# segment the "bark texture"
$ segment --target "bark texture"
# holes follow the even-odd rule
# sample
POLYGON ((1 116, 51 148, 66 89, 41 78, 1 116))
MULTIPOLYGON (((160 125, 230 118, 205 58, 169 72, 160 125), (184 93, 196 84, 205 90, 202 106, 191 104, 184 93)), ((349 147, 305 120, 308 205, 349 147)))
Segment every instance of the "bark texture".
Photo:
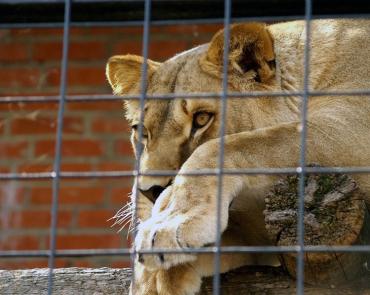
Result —
MULTIPOLYGON (((58 295, 68 295, 87 294, 91 295, 110 294, 128 295, 128 291, 131 273, 129 269, 119 269, 101 268, 97 269, 79 268, 67 268, 63 269, 56 269, 54 273, 54 283, 53 294, 58 295)), ((235 295, 260 294, 283 295, 296 294, 296 283, 281 268, 269 267, 244 267, 221 276, 222 290, 222 295, 235 295)), ((21 294, 29 295, 33 294, 42 295, 47 294, 48 276, 48 269, 32 269, 28 270, 0 271, 0 294, 9 295, 16 295, 21 294)), ((324 286, 305 286, 305 294, 309 295, 344 294, 370 294, 370 272, 359 280, 353 281, 350 283, 338 285, 331 284, 324 286)), ((212 278, 207 278, 203 285, 201 295, 212 295, 212 278)))
MULTIPOLYGON (((96 295, 101 294, 128 294, 131 272, 127 269, 122 269, 100 268, 96 269, 84 268, 63 268, 54 270, 53 290, 53 294, 63 295, 92 294, 96 295)), ((13 271, 0 271, 0 294, 12 295, 14 294, 25 295, 36 294, 40 295, 47 294, 48 284, 48 276, 49 270, 45 268, 43 269, 15 270, 13 271)))
MULTIPOLYGON (((311 174, 306 177, 305 181, 304 204, 304 245, 342 246, 361 245, 368 244, 369 238, 369 216, 363 195, 352 178, 342 174, 311 174)), ((266 206, 265 215, 266 227, 273 241, 280 246, 293 246, 298 244, 297 229, 298 195, 298 176, 294 175, 280 180, 266 197, 266 206)), ((326 253, 306 253, 304 258, 305 262, 305 281, 316 284, 325 283, 334 283, 352 280, 361 275, 368 258, 366 253, 342 253, 328 252, 326 253)), ((282 262, 293 278, 296 274, 296 253, 282 254, 282 262)))

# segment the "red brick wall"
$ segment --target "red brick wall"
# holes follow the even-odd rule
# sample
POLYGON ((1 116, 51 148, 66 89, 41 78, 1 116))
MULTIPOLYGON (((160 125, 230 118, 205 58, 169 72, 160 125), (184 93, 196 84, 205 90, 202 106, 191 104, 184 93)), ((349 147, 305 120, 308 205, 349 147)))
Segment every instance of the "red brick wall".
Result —
MULTIPOLYGON (((127 125, 124 121, 121 102, 82 102, 80 103, 67 103, 63 136, 62 163, 62 171, 88 171, 131 170, 133 162, 127 125)), ((62 180, 59 205, 57 249, 115 248, 128 247, 127 232, 116 234, 117 228, 110 228, 111 222, 107 220, 126 202, 132 179, 104 179, 62 180)), ((58 94, 59 89, 62 30, 58 29, 14 29, 12 30, 0 30, 0 96, 58 94)), ((43 172, 52 170, 57 111, 58 105, 54 103, 19 103, 15 104, 0 104, 0 172, 43 172)), ((0 250, 48 250, 50 215, 51 193, 52 184, 50 180, 31 180, 27 181, 0 181, 0 250)), ((141 54, 142 30, 139 26, 128 28, 72 28, 67 90, 69 94, 111 94, 104 75, 105 62, 111 55, 128 53, 141 54)), ((149 58, 162 61, 176 53, 208 41, 219 26, 212 25, 202 26, 188 25, 190 26, 174 26, 152 27, 149 58)), ((77 259, 65 258, 57 259, 57 267, 74 266, 111 266, 115 267, 128 265, 127 257, 77 259)), ((47 265, 47 259, 22 259, 0 259, 0 268, 21 268, 42 267, 47 265)))

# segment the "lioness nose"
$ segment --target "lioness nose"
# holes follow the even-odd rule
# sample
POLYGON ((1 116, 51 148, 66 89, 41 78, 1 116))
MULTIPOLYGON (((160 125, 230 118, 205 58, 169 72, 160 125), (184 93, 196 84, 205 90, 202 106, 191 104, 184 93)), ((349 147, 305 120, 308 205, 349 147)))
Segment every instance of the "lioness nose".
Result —
POLYGON ((163 191, 166 188, 158 185, 155 185, 150 188, 151 189, 145 190, 143 190, 139 189, 140 192, 145 196, 152 202, 155 203, 156 200, 163 191))

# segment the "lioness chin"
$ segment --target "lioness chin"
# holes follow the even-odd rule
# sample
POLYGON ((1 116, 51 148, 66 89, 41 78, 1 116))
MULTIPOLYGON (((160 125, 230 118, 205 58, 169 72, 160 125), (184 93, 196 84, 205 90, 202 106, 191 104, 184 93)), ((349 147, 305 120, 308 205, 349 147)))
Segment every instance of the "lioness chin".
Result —
MULTIPOLYGON (((179 94, 177 99, 169 100, 147 99, 145 103, 142 144, 143 150, 139 159, 142 172, 154 170, 179 170, 181 174, 191 171, 218 168, 221 99, 181 98, 181 94, 222 92, 223 60, 223 32, 219 31, 210 42, 180 54, 162 63, 148 60, 147 85, 146 93, 150 95, 179 94)), ((140 176, 138 180, 137 213, 140 222, 135 243, 136 250, 197 248, 214 243, 216 239, 217 175, 192 176, 178 175, 173 177, 140 176)), ((270 97, 266 96, 250 99, 234 97, 227 99, 227 116, 225 121, 224 152, 224 168, 298 167, 299 162, 301 127, 301 96, 270 97)), ((297 21, 268 26, 261 23, 238 24, 231 26, 228 65, 228 87, 230 92, 268 91, 283 92, 303 90, 305 31, 304 22, 297 21)), ((306 162, 327 166, 370 166, 370 96, 322 95, 309 97, 308 105, 306 162)), ((311 25, 309 76, 309 89, 320 91, 344 91, 370 88, 370 20, 314 20, 311 25)), ((270 245, 265 229, 263 216, 264 196, 276 179, 274 175, 224 175, 221 210, 222 245, 270 245)), ((139 255, 135 270, 135 278, 130 291, 135 294, 194 294, 200 289, 201 277, 213 274, 213 255, 162 254, 156 255, 139 255)), ((116 95, 140 94, 142 57, 131 55, 110 57, 105 73, 116 95)), ((276 257, 266 254, 227 254, 221 256, 221 272, 248 264, 272 264, 277 262, 276 257)), ((132 142, 134 149, 138 143, 138 126, 140 118, 140 102, 129 99, 126 104, 126 116, 132 127, 132 142)), ((370 176, 365 174, 352 175, 363 191, 370 197, 370 176)))

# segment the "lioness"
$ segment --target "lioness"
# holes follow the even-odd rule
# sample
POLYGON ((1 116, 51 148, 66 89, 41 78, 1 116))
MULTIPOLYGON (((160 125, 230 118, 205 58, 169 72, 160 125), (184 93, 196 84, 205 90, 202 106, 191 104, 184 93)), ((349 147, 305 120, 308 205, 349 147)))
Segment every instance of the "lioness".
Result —
MULTIPOLYGON (((145 105, 144 125, 142 142, 143 152, 139 160, 142 172, 154 170, 178 170, 182 172, 218 167, 221 99, 198 99, 180 98, 183 93, 222 92, 223 50, 223 31, 219 31, 210 42, 180 54, 162 63, 148 60, 147 95, 180 94, 176 100, 146 100, 145 105)), ((137 214, 140 222, 135 243, 136 250, 148 250, 158 248, 178 249, 200 247, 214 243, 216 238, 217 176, 190 176, 178 175, 174 177, 139 176, 138 185, 137 214)), ((267 96, 252 99, 228 98, 224 143, 224 168, 295 167, 299 165, 301 126, 301 97, 293 96, 272 97, 267 96)), ((262 23, 235 24, 231 27, 228 66, 228 90, 232 92, 269 91, 303 91, 303 62, 305 38, 305 22, 297 21, 268 26, 262 23)), ((309 97, 308 108, 306 161, 324 166, 370 166, 370 96, 323 95, 309 97)), ((320 91, 370 89, 370 20, 316 20, 311 24, 309 89, 320 91)), ((223 183, 221 219, 222 245, 270 245, 264 226, 264 196, 276 179, 274 175, 225 175, 223 183)), ((135 279, 130 292, 137 294, 194 294, 199 290, 202 276, 213 275, 213 255, 158 254, 138 256, 135 279)), ((105 73, 115 94, 139 94, 143 57, 131 55, 110 57, 105 73)), ((220 268, 223 272, 247 264, 276 263, 276 257, 265 254, 222 255, 220 268)), ((138 140, 137 128, 140 117, 140 103, 129 99, 126 103, 128 120, 132 126, 132 141, 134 148, 138 140)), ((370 196, 370 176, 356 173, 355 178, 361 188, 370 196)))

